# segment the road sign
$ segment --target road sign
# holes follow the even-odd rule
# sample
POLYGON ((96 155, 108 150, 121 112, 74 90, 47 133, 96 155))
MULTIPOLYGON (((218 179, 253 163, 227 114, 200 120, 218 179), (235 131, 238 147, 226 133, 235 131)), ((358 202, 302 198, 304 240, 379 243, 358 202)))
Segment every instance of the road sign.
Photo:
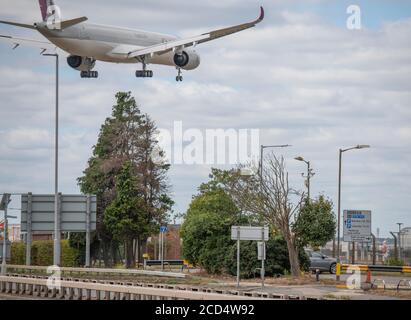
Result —
POLYGON ((236 226, 232 226, 231 231, 231 239, 234 240, 238 240, 238 235, 239 234, 240 235, 240 239, 239 240, 260 241, 268 241, 269 237, 269 227, 250 227, 236 226))
POLYGON ((259 261, 266 260, 266 246, 265 242, 258 242, 258 259, 259 261))
POLYGON ((166 233, 168 230, 167 226, 161 226, 160 229, 161 234, 162 233, 166 233))
MULTIPOLYGON (((86 224, 87 220, 87 196, 83 195, 61 195, 60 199, 61 221, 61 228, 62 232, 86 232, 87 228, 86 224)), ((54 232, 54 195, 31 195, 31 231, 54 232)), ((26 195, 22 195, 21 229, 22 233, 27 231, 27 220, 29 204, 27 193, 26 195)), ((90 231, 96 230, 96 219, 97 201, 96 196, 90 196, 90 231)))
POLYGON ((345 242, 372 242, 371 219, 371 211, 363 210, 344 210, 344 229, 343 234, 345 242))

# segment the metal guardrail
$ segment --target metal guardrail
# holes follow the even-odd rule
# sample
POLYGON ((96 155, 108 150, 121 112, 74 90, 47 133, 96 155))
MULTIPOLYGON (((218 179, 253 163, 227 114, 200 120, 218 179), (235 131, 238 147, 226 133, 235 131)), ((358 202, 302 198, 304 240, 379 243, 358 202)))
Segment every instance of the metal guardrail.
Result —
POLYGON ((349 268, 359 268, 361 271, 366 272, 370 271, 373 272, 384 272, 407 273, 411 273, 411 267, 407 266, 395 266, 375 265, 355 265, 346 264, 342 265, 342 270, 346 271, 349 268))
MULTIPOLYGON (((61 273, 86 273, 84 274, 90 273, 90 274, 94 273, 98 274, 125 275, 155 276, 160 277, 185 278, 186 278, 186 274, 182 273, 170 272, 157 271, 145 270, 117 269, 112 269, 90 268, 73 268, 61 267, 60 269, 61 273)), ((48 267, 38 266, 33 266, 11 265, 7 265, 7 270, 33 271, 40 271, 47 272, 48 267)))
POLYGON ((215 292, 201 292, 187 289, 183 290, 134 286, 132 283, 120 284, 97 283, 97 281, 83 280, 70 281, 64 280, 59 281, 60 289, 48 288, 48 279, 30 277, 0 276, 0 292, 8 294, 23 294, 46 298, 61 299, 92 300, 93 298, 97 300, 221 300, 249 300, 274 299, 273 294, 261 293, 249 293, 213 290, 215 292))

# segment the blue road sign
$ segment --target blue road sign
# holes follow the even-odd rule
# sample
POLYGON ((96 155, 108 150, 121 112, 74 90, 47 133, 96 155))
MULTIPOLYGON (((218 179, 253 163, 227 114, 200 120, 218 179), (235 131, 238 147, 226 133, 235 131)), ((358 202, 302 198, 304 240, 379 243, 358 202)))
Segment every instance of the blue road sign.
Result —
POLYGON ((167 226, 161 226, 160 229, 161 234, 162 233, 166 233, 168 230, 167 226))

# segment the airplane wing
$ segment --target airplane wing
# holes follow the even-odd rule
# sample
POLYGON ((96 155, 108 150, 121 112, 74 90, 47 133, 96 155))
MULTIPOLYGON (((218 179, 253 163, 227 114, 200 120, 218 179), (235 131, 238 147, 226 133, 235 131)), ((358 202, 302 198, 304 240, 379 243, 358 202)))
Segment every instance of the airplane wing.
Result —
POLYGON ((251 28, 255 26, 263 20, 265 15, 263 7, 261 7, 260 15, 258 19, 254 21, 227 28, 216 30, 200 35, 193 37, 166 42, 156 45, 134 51, 129 52, 128 55, 129 58, 135 58, 144 56, 149 55, 159 54, 163 54, 172 50, 181 49, 210 41, 242 31, 251 28))
POLYGON ((0 40, 1 42, 5 42, 11 44, 13 50, 19 47, 20 46, 26 46, 35 47, 40 49, 42 54, 46 52, 55 52, 57 47, 53 44, 49 42, 22 38, 14 37, 6 35, 1 35, 0 33, 0 40))

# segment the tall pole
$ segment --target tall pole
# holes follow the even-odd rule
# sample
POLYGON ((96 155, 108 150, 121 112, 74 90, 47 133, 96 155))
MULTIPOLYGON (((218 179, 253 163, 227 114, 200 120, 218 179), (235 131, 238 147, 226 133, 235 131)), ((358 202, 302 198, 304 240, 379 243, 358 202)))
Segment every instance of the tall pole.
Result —
POLYGON ((55 178, 54 192, 55 190, 54 211, 54 239, 53 262, 54 266, 60 266, 61 248, 61 231, 60 218, 59 203, 58 180, 58 159, 59 137, 59 56, 56 52, 56 54, 43 54, 43 56, 50 56, 55 57, 56 61, 56 80, 55 97, 56 101, 55 106, 55 170, 54 174, 55 178))
MULTIPOLYGON (((356 149, 363 149, 370 148, 370 146, 368 145, 357 145, 357 146, 346 149, 340 149, 339 152, 339 168, 338 189, 338 219, 337 217, 338 222, 337 231, 338 229, 337 235, 338 239, 337 240, 337 263, 340 267, 341 262, 340 257, 340 235, 341 213, 341 188, 342 166, 342 154, 345 152, 356 149)), ((339 273, 336 278, 338 282, 340 279, 339 273)), ((349 253, 349 248, 348 251, 349 253)))
MULTIPOLYGON (((341 263, 340 256, 340 233, 341 213, 341 187, 342 167, 342 151, 340 148, 339 153, 339 169, 338 188, 338 206, 337 231, 337 263, 339 264, 341 263)), ((340 275, 337 275, 337 281, 341 280, 340 279, 340 275)))
POLYGON ((240 226, 238 226, 237 229, 237 288, 241 287, 240 286, 240 226))
POLYGON ((61 236, 60 219, 59 204, 58 181, 58 159, 59 153, 58 155, 59 141, 59 57, 56 53, 56 96, 55 119, 55 206, 54 210, 55 226, 54 252, 54 265, 60 266, 61 249, 60 244, 61 236))
POLYGON ((6 274, 6 270, 7 266, 6 267, 7 261, 6 263, 7 255, 7 249, 8 229, 8 216, 7 209, 10 197, 10 195, 8 194, 4 194, 3 201, 4 199, 4 219, 3 246, 2 259, 1 274, 4 275, 6 274))
POLYGON ((86 198, 86 248, 85 267, 87 268, 91 268, 90 254, 91 234, 90 236, 91 230, 91 225, 90 227, 91 221, 91 199, 90 195, 87 195, 86 198))

